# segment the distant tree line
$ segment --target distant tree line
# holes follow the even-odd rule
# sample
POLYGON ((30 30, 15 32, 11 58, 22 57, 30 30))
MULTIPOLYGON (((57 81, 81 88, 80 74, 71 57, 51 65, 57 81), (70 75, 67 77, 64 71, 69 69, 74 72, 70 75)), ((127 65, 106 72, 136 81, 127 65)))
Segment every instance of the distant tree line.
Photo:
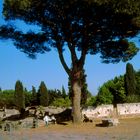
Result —
POLYGON ((101 104, 112 104, 116 105, 118 103, 129 103, 140 102, 140 69, 139 71, 135 71, 133 68, 133 65, 129 63, 127 63, 126 68, 126 73, 123 75, 116 77, 113 79, 108 81, 102 85, 99 89, 99 91, 96 97, 96 101, 94 102, 96 105, 101 104))
MULTIPOLYGON (((135 71, 132 64, 128 63, 127 62, 126 69, 126 73, 123 75, 116 77, 113 79, 106 82, 99 88, 97 96, 93 96, 88 90, 86 80, 86 76, 83 70, 83 76, 81 76, 81 80, 79 81, 83 86, 82 90, 81 107, 90 106, 96 106, 102 104, 112 104, 115 106, 119 103, 127 103, 140 102, 140 69, 139 71, 135 71)), ((47 87, 43 81, 41 81, 41 82, 38 89, 36 89, 33 85, 31 91, 29 91, 25 88, 24 87, 21 81, 16 81, 15 88, 14 90, 2 90, 0 87, 0 105, 1 107, 5 106, 8 108, 14 107, 18 109, 21 113, 22 115, 22 111, 24 111, 26 107, 31 106, 48 106, 67 107, 72 106, 72 100, 73 96, 71 91, 70 78, 68 86, 69 88, 68 94, 66 91, 63 85, 61 90, 57 89, 47 89, 47 87)))
MULTIPOLYGON (((59 107, 59 106, 63 107, 67 107, 72 106, 72 97, 73 99, 71 84, 71 79, 69 79, 68 89, 69 88, 68 94, 66 91, 63 85, 61 90, 57 89, 47 89, 47 87, 43 81, 41 81, 41 82, 38 89, 36 90, 37 89, 33 86, 32 85, 32 90, 29 91, 25 88, 20 80, 16 81, 14 90, 3 90, 3 92, 0 88, 0 105, 1 107, 6 106, 7 108, 14 107, 16 107, 22 115, 23 114, 22 111, 24 111, 26 107, 31 106, 55 106, 59 107)), ((85 72, 83 69, 82 75, 80 81, 79 81, 82 86, 81 106, 85 106, 87 101, 87 98, 92 96, 90 92, 88 91, 87 86, 86 79, 86 75, 83 73, 85 72)))
POLYGON ((26 108, 24 107, 33 106, 50 106, 48 105, 57 106, 62 106, 66 107, 71 105, 71 102, 68 95, 63 85, 61 90, 57 89, 53 90, 51 89, 47 89, 47 88, 44 82, 42 80, 39 87, 37 91, 34 86, 32 86, 32 90, 29 91, 25 88, 20 80, 17 80, 15 84, 15 89, 9 90, 4 90, 0 89, 0 105, 1 107, 6 106, 7 108, 11 108, 15 107, 16 108, 21 112, 26 108))

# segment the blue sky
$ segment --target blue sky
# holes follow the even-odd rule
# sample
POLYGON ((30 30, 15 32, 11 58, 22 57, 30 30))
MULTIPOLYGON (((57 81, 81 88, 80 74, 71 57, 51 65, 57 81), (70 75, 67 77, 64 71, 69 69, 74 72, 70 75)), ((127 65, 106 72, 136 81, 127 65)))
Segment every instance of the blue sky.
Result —
MULTIPOLYGON (((5 40, 0 40, 0 86, 2 90, 7 89, 14 89, 16 80, 21 80, 25 88, 26 87, 30 91, 33 84, 37 90, 39 86, 41 81, 44 81, 48 89, 61 89, 63 85, 67 91, 68 87, 68 77, 61 64, 59 60, 58 53, 54 50, 45 54, 39 54, 37 55, 37 59, 32 59, 28 58, 25 54, 16 49, 13 45, 11 41, 5 40)), ((94 95, 96 94, 99 87, 100 86, 105 82, 115 77, 125 73, 126 62, 125 64, 121 62, 117 64, 105 64, 101 63, 99 56, 87 56, 86 62, 85 64, 85 68, 87 76, 87 82, 89 91, 94 95)), ((134 65, 133 66, 135 70, 139 70, 140 68, 140 52, 130 61, 129 62, 134 65)), ((4 22, 1 12, 2 12, 2 0, 0 0, 0 24, 1 26, 4 22)), ((21 28, 27 28, 24 24, 20 24, 20 22, 15 23, 20 25, 21 28)))

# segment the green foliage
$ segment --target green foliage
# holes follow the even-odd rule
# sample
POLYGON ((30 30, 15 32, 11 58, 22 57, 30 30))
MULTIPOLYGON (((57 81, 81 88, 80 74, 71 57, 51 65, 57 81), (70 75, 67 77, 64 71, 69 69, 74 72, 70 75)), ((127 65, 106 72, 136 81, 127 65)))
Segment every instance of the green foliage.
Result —
POLYGON ((110 90, 112 94, 114 99, 113 100, 113 104, 116 105, 118 103, 124 103, 125 102, 126 94, 124 83, 124 76, 118 76, 120 77, 115 77, 112 82, 112 85, 110 85, 109 90, 110 90))
POLYGON ((31 105, 32 97, 32 95, 30 91, 27 91, 26 87, 24 90, 25 98, 25 105, 26 107, 31 105))
POLYGON ((6 108, 9 108, 14 106, 15 105, 14 96, 14 90, 3 90, 2 92, 1 90, 0 97, 0 105, 1 107, 6 106, 6 108))
POLYGON ((27 32, 26 34, 11 27, 2 26, 0 35, 4 38, 11 38, 15 41, 15 45, 26 53, 32 58, 35 53, 43 53, 51 49, 49 47, 59 47, 58 52, 62 55, 63 46, 67 45, 70 50, 73 59, 78 60, 75 56, 76 53, 74 49, 83 52, 82 55, 91 54, 95 54, 100 53, 102 58, 104 62, 113 62, 126 61, 132 58, 136 54, 138 50, 133 43, 128 41, 127 38, 131 37, 135 37, 139 32, 140 26, 139 22, 140 20, 140 4, 139 0, 134 1, 122 0, 103 0, 105 1, 89 0, 73 0, 75 1, 67 0, 68 1, 60 0, 47 0, 45 1, 41 0, 37 1, 29 0, 5 0, 3 12, 5 19, 9 20, 18 19, 23 20, 27 23, 32 24, 36 24, 41 27, 41 32, 37 33, 31 32, 27 32), (49 45, 45 45, 47 41, 49 45))
POLYGON ((85 106, 96 106, 97 105, 96 100, 97 100, 96 96, 92 96, 88 98, 86 102, 85 106))
POLYGON ((97 96, 97 103, 100 104, 105 104, 106 102, 111 103, 112 101, 112 104, 116 105, 118 103, 124 103, 126 100, 126 93, 124 83, 124 76, 118 76, 120 77, 116 77, 112 80, 110 80, 103 84, 104 85, 100 87, 99 92, 97 96))
POLYGON ((67 94, 66 96, 66 92, 64 86, 62 86, 62 97, 65 98, 66 98, 67 94))
POLYGON ((136 95, 139 95, 140 97, 140 70, 136 72, 135 71, 136 83, 136 95))
POLYGON ((32 87, 32 91, 31 95, 32 93, 31 104, 33 105, 37 105, 37 94, 36 89, 33 85, 32 87))
POLYGON ((99 90, 97 97, 97 104, 112 104, 113 102, 113 95, 112 94, 106 86, 107 85, 103 85, 99 90))
POLYGON ((65 88, 64 91, 62 87, 62 92, 58 89, 52 90, 48 90, 49 98, 49 105, 50 105, 56 100, 59 98, 64 98, 65 99, 68 95, 65 94, 65 88))
POLYGON ((53 106, 60 107, 70 107, 71 103, 70 99, 69 98, 69 97, 64 98, 66 99, 62 98, 59 98, 53 101, 51 105, 53 106))
POLYGON ((140 102, 140 71, 135 72, 132 65, 128 63, 126 66, 126 74, 122 76, 116 77, 112 80, 110 80, 105 83, 100 87, 99 92, 97 96, 97 101, 98 105, 99 103, 101 104, 105 102, 106 97, 108 98, 106 94, 110 95, 110 92, 113 96, 113 98, 112 102, 115 106, 118 103, 129 103, 140 102), (103 94, 99 93, 102 91, 102 92, 105 90, 104 94, 102 93, 103 94), (99 95, 100 94, 104 97, 100 97, 99 95), (102 99, 99 99, 100 98, 102 99))
POLYGON ((126 68, 125 82, 125 86, 127 95, 135 95, 136 93, 136 83, 135 72, 132 65, 133 64, 127 63, 126 68))
POLYGON ((23 112, 21 111, 25 109, 25 96, 23 88, 22 82, 18 80, 15 85, 15 104, 17 108, 20 112, 23 112))
POLYGON ((45 83, 42 81, 39 87, 38 93, 39 95, 40 105, 44 106, 48 106, 49 102, 49 97, 47 89, 45 83))
POLYGON ((140 96, 138 95, 128 95, 126 98, 126 102, 129 103, 135 103, 140 102, 140 96))

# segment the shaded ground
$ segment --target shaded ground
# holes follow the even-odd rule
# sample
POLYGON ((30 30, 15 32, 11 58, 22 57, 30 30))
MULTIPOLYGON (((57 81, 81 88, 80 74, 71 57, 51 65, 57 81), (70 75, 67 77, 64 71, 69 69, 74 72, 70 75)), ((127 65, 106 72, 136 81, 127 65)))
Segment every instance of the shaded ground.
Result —
POLYGON ((1 132, 0 135, 0 140, 140 140, 140 132, 139 134, 140 128, 140 116, 139 118, 123 119, 119 120, 120 122, 121 123, 117 126, 109 127, 98 127, 95 125, 100 123, 99 119, 97 122, 97 120, 92 123, 83 123, 79 125, 74 125, 70 123, 68 123, 61 125, 60 124, 52 125, 45 127, 44 124, 38 128, 34 129, 19 130, 14 132, 1 132))

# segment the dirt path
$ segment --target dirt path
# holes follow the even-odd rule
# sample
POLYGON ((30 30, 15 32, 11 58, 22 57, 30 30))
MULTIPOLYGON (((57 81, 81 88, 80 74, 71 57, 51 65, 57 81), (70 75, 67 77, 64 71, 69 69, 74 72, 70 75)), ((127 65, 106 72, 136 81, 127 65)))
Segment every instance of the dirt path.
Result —
POLYGON ((57 125, 51 125, 47 127, 43 126, 35 129, 30 129, 22 130, 10 133, 0 133, 0 140, 140 140, 140 132, 139 134, 140 128, 140 118, 134 118, 132 119, 126 119, 120 120, 120 124, 118 126, 108 127, 98 127, 95 125, 101 122, 97 121, 96 121, 92 123, 84 123, 80 125, 74 125, 70 123, 69 123, 66 125, 61 125, 55 124, 57 125))

